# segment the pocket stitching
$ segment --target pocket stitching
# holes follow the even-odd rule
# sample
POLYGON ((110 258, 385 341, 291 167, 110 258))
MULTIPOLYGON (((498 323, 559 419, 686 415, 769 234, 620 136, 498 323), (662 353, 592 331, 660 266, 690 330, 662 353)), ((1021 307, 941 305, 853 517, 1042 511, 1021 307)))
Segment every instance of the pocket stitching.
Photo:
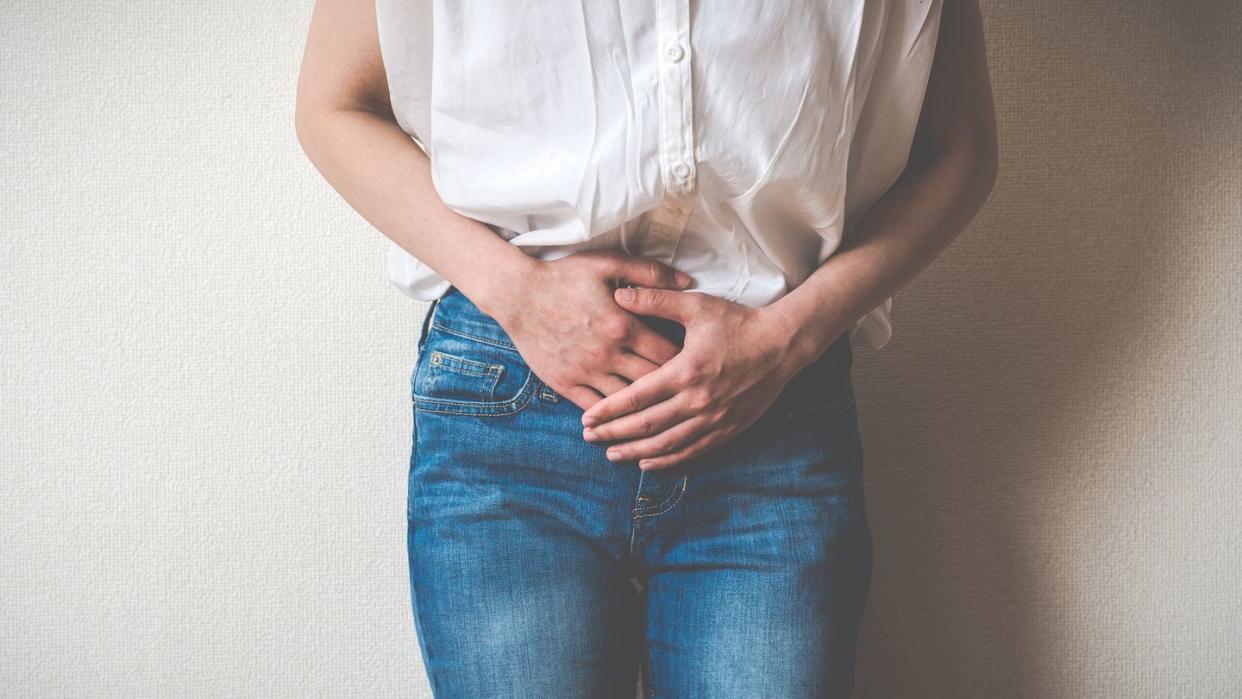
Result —
POLYGON ((439 350, 432 350, 430 357, 432 365, 445 368, 465 375, 482 377, 499 376, 503 370, 503 365, 497 364, 490 364, 443 352, 439 350))
POLYGON ((504 374, 505 367, 500 364, 483 362, 433 349, 430 354, 430 364, 438 369, 447 371, 474 378, 484 379, 486 397, 481 400, 496 400, 495 392, 504 374), (485 380, 491 378, 490 384, 485 380))
POLYGON ((444 333, 454 335, 517 353, 516 347, 509 343, 500 341, 490 338, 480 336, 457 329, 445 326, 433 320, 432 327, 439 330, 444 333))
POLYGON ((416 408, 426 412, 457 415, 490 416, 511 415, 521 411, 535 395, 537 379, 532 371, 528 371, 526 379, 516 397, 503 401, 471 401, 436 398, 421 396, 415 392, 412 396, 416 408))

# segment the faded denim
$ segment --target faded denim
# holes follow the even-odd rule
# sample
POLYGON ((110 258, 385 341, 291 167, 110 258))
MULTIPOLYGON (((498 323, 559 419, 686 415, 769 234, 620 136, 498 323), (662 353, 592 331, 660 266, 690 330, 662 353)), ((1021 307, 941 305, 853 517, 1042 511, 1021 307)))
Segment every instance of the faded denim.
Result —
MULTIPOLYGON (((756 424, 706 455, 667 470, 642 473, 634 462, 612 463, 604 457, 605 444, 586 442, 581 435, 581 409, 546 386, 530 369, 499 325, 454 288, 436 302, 424 322, 410 379, 414 427, 409 474, 407 542, 414 624, 432 689, 440 698, 519 697, 634 697, 638 671, 647 697, 846 697, 853 683, 856 641, 872 571, 872 539, 864 507, 863 455, 850 372, 853 354, 846 334, 794 379, 756 424)), ((679 343, 685 329, 670 321, 646 318, 650 325, 679 343)))

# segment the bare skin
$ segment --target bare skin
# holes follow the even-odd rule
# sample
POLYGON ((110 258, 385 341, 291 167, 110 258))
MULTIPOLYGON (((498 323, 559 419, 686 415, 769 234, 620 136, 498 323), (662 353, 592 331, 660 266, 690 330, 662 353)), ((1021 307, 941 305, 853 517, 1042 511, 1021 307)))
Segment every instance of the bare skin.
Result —
POLYGON ((481 223, 447 208, 433 187, 428 156, 400 128, 392 114, 385 71, 379 51, 374 0, 316 0, 298 80, 295 128, 301 145, 316 168, 356 211, 393 241, 438 272, 503 327, 533 371, 553 389, 584 409, 659 367, 680 349, 614 301, 613 290, 627 284, 672 289, 687 288, 690 278, 657 261, 616 252, 591 252, 546 262, 525 254, 481 223))
POLYGON ((755 309, 695 293, 655 289, 618 289, 616 299, 626 310, 676 319, 687 326, 684 350, 657 369, 592 405, 583 413, 584 439, 613 443, 606 452, 612 460, 637 460, 643 470, 666 468, 706 452, 748 427, 768 408, 796 371, 814 360, 857 319, 903 287, 942 252, 975 215, 989 195, 998 171, 995 120, 981 16, 977 0, 944 3, 937 49, 909 163, 899 180, 862 216, 840 246, 806 281, 767 308, 755 309))

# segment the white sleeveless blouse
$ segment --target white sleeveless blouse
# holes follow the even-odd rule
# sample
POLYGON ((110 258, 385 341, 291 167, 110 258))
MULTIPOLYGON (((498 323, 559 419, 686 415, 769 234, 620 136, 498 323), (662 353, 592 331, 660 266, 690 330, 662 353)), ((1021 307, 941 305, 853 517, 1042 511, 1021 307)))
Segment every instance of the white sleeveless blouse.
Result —
MULTIPOLYGON (((942 0, 612 1, 376 0, 379 36, 394 112, 399 125, 429 155, 436 191, 449 208, 483 223, 528 254, 551 260, 583 250, 616 249, 661 260, 693 276, 696 290, 753 307, 769 304, 806 279, 835 249, 861 214, 892 185, 906 165, 938 37, 942 0)), ((387 253, 388 279, 413 299, 432 300, 450 288, 446 280, 391 241, 387 253)), ((891 297, 858 320, 849 331, 854 347, 879 350, 891 337, 891 297)))

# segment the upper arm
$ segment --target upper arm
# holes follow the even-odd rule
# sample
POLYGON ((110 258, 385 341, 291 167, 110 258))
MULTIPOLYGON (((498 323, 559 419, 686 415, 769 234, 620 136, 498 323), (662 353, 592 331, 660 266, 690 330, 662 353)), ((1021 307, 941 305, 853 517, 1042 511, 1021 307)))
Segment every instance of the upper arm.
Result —
POLYGON ((392 114, 385 70, 381 57, 376 19, 375 0, 315 0, 298 78, 296 108, 300 121, 305 115, 321 110, 362 110, 392 114))
POLYGON ((994 178, 997 167, 997 138, 993 99, 988 68, 982 18, 978 0, 944 0, 938 38, 924 101, 913 143, 912 159, 925 159, 945 155, 968 158, 984 177, 994 178))

